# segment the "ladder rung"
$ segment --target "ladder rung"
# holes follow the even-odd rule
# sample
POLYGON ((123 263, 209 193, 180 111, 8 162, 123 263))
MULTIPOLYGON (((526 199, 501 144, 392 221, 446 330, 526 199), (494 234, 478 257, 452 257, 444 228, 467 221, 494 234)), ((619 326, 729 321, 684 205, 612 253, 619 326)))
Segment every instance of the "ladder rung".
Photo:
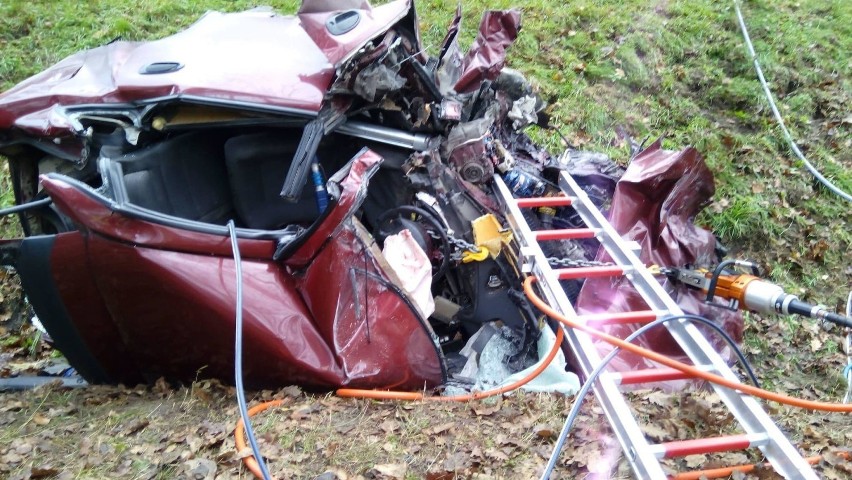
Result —
POLYGON ((588 324, 599 325, 615 325, 641 323, 650 323, 663 314, 650 310, 630 312, 618 312, 580 315, 577 319, 588 324))
POLYGON ((588 228, 576 228, 572 229, 545 230, 535 231, 533 233, 537 241, 558 240, 577 239, 594 238, 596 235, 596 231, 588 228))
POLYGON ((617 384, 626 385, 647 383, 663 381, 688 379, 694 376, 673 368, 653 368, 651 369, 644 369, 620 372, 614 372, 610 374, 610 378, 617 384))
POLYGON ((624 267, 618 266, 592 266, 588 267, 579 267, 559 269, 554 270, 560 280, 576 279, 585 278, 619 276, 624 275, 625 271, 624 267))
POLYGON ((727 451, 742 450, 767 444, 768 438, 766 434, 736 435, 669 442, 654 445, 650 445, 656 458, 666 458, 681 457, 696 454, 702 454, 727 451))
POLYGON ((536 197, 515 199, 516 203, 519 208, 544 207, 551 207, 570 206, 572 203, 572 199, 566 196, 554 196, 552 197, 536 197))

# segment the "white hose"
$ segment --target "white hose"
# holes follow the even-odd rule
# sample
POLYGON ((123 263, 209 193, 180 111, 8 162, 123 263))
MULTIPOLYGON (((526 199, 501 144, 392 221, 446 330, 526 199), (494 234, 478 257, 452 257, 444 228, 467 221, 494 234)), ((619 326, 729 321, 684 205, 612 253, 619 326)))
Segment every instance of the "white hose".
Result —
POLYGON ((846 200, 852 202, 852 195, 845 192, 836 186, 823 176, 805 157, 791 136, 775 103, 772 94, 766 81, 759 63, 744 20, 740 7, 740 2, 735 0, 734 3, 738 20, 743 36, 745 42, 753 61, 754 66, 768 102, 775 117, 790 147, 795 154, 804 164, 807 170, 821 183, 827 188, 837 195, 846 200))

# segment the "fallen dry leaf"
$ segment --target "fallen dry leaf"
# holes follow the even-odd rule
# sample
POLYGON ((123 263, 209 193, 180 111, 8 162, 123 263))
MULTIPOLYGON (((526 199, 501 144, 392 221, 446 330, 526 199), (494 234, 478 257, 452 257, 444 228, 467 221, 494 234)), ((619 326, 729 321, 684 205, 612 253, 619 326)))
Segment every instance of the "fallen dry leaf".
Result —
POLYGON ((474 406, 472 410, 476 415, 481 416, 489 416, 495 413, 501 409, 501 402, 493 405, 489 405, 479 404, 474 406))
POLYGON ((403 480, 409 467, 405 464, 383 464, 381 465, 376 465, 366 473, 366 477, 378 480, 403 480))
POLYGON ((455 426, 455 422, 449 422, 433 427, 427 430, 428 433, 432 435, 437 435, 446 431, 450 429, 455 426))
POLYGON ((44 426, 50 423, 51 419, 48 417, 41 414, 37 414, 33 416, 33 422, 38 425, 40 426, 44 426))
POLYGON ((212 480, 215 478, 217 471, 217 466, 215 462, 208 459, 200 458, 186 461, 184 464, 184 472, 190 480, 212 480))
POLYGON ((36 479, 54 477, 60 474, 59 470, 49 466, 33 466, 30 472, 30 479, 36 479))
POLYGON ((684 459, 688 468, 695 468, 700 467, 707 462, 707 456, 702 454, 698 454, 696 455, 687 455, 684 459))
POLYGON ((534 427, 533 431, 536 436, 543 439, 556 439, 557 435, 556 431, 552 427, 544 425, 538 425, 534 427))
POLYGON ((669 435, 667 431, 655 424, 641 424, 640 428, 643 433, 650 438, 656 441, 664 441, 669 435))
POLYGON ((450 455, 443 461, 443 466, 446 471, 450 471, 458 473, 462 472, 471 466, 470 458, 466 454, 459 452, 450 455))
POLYGON ((810 348, 812 352, 817 352, 822 348, 823 344, 822 340, 818 338, 815 337, 810 340, 810 348))
POLYGON ((395 431, 399 428, 398 422, 391 420, 386 420, 379 425, 379 428, 387 434, 393 433, 395 431))
POLYGON ((150 424, 150 421, 146 418, 142 418, 135 421, 126 427, 123 433, 128 436, 136 433, 142 430, 150 424))
POLYGON ((452 471, 429 471, 426 475, 426 480, 455 480, 457 477, 456 473, 452 471))
POLYGON ((320 410, 321 406, 317 403, 312 403, 309 405, 298 409, 291 414, 290 418, 294 420, 303 420, 307 419, 314 413, 320 410))
POLYGON ((302 394, 301 388, 295 385, 291 385, 283 388, 278 391, 282 396, 296 398, 300 397, 302 394))

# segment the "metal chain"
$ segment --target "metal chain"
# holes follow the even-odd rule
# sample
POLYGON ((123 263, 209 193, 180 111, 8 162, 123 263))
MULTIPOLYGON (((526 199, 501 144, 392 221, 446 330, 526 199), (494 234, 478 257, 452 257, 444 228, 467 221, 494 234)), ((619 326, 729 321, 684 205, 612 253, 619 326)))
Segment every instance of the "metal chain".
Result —
MULTIPOLYGON (((480 248, 474 244, 468 242, 462 238, 457 237, 447 233, 446 236, 454 250, 450 258, 452 261, 459 262, 462 260, 463 255, 466 251, 474 253, 480 253, 480 248)), ((434 230, 427 230, 431 238, 436 240, 442 238, 434 230)))
POLYGON ((469 251, 475 253, 479 253, 481 248, 461 238, 450 235, 446 235, 452 245, 457 249, 461 251, 469 251))
POLYGON ((584 267, 603 266, 613 266, 614 264, 610 262, 603 262, 587 260, 583 260, 563 258, 550 257, 546 259, 551 266, 566 268, 584 267))

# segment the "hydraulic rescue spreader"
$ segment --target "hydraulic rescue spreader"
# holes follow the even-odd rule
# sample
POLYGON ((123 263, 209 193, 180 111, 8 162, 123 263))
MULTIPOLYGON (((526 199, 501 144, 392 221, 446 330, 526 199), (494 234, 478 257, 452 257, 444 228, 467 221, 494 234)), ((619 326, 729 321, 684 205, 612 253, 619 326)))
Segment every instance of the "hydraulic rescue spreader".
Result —
POLYGON ((672 280, 705 292, 707 303, 735 310, 740 309, 753 311, 759 313, 796 314, 815 319, 828 321, 843 326, 852 328, 852 318, 828 311, 825 307, 812 305, 801 301, 794 295, 786 293, 781 287, 758 277, 759 273, 757 265, 751 262, 739 260, 727 260, 719 264, 714 271, 683 268, 663 268, 659 270, 672 280), (727 269, 731 267, 747 268, 751 273, 740 273, 727 269), (726 306, 714 302, 715 296, 729 301, 726 306))

